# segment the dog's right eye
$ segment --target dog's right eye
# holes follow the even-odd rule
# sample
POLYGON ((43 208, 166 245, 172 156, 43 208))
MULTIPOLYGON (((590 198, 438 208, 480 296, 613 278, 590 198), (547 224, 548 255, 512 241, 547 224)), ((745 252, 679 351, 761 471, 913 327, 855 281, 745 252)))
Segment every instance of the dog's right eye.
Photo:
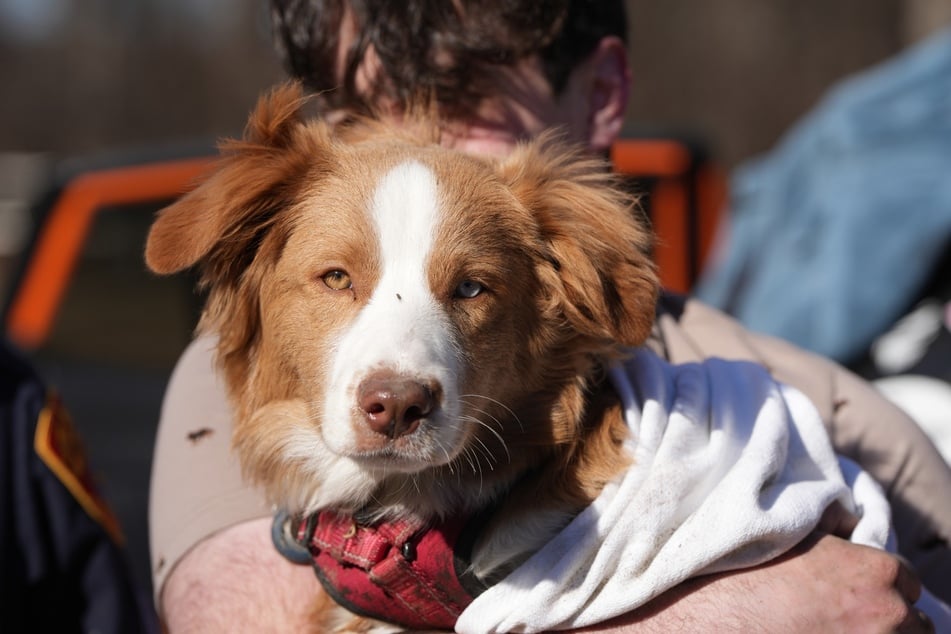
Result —
POLYGON ((333 290, 345 290, 352 287, 352 281, 349 274, 341 270, 333 270, 321 276, 321 279, 326 286, 333 290))

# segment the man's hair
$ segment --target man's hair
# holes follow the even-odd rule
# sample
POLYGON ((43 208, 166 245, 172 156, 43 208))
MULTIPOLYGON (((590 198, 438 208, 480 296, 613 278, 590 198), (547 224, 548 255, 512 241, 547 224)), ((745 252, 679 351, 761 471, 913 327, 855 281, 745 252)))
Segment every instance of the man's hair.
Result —
POLYGON ((573 69, 593 52, 602 38, 613 35, 626 40, 626 17, 623 0, 319 0, 270 0, 276 47, 289 73, 315 92, 322 93, 329 106, 366 111, 376 99, 384 95, 405 106, 424 95, 451 110, 464 111, 494 92, 493 82, 499 70, 536 54, 556 96, 563 90, 573 69), (375 81, 366 95, 356 91, 356 74, 367 51, 371 47, 380 61, 379 75, 387 81, 375 81), (349 6, 356 26, 356 37, 346 54, 343 75, 339 77, 337 55, 342 20, 349 6))

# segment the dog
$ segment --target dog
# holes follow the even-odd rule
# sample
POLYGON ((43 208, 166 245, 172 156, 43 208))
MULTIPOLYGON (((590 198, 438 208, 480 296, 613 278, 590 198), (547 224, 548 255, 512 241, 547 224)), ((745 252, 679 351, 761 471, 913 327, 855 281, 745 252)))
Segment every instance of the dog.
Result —
MULTIPOLYGON (((330 509, 356 528, 394 520, 423 527, 455 517, 482 517, 466 573, 485 584, 504 576, 558 531, 631 463, 623 443, 629 432, 605 376, 605 364, 624 346, 640 346, 651 332, 659 284, 650 256, 651 240, 634 201, 606 165, 550 135, 522 145, 501 161, 469 156, 440 146, 435 126, 404 124, 398 129, 368 119, 344 126, 304 116, 306 101, 299 86, 289 82, 260 98, 241 140, 224 141, 218 168, 199 186, 160 213, 147 236, 146 261, 152 271, 167 275, 199 264, 208 296, 199 329, 218 336, 217 357, 235 409, 233 445, 248 480, 263 488, 272 504, 302 518, 330 509)), ((317 630, 365 631, 377 626, 371 619, 346 620, 326 609, 317 630)))

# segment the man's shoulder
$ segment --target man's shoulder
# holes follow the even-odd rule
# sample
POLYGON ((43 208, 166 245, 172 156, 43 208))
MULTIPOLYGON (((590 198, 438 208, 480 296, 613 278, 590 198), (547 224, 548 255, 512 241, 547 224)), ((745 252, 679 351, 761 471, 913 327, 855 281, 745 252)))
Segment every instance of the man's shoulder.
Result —
POLYGON ((777 338, 752 331, 732 317, 698 300, 664 293, 659 303, 657 318, 650 346, 673 363, 693 362, 712 357, 753 362, 764 366, 776 380, 793 386, 806 394, 819 411, 821 417, 827 421, 832 419, 843 381, 839 379, 849 372, 832 361, 777 338))
POLYGON ((661 347, 664 355, 674 363, 693 361, 710 357, 718 357, 758 362, 772 369, 790 362, 812 365, 826 372, 835 372, 839 367, 834 362, 775 337, 751 331, 733 317, 696 299, 681 295, 664 292, 658 303, 656 326, 654 330, 652 345, 661 347))

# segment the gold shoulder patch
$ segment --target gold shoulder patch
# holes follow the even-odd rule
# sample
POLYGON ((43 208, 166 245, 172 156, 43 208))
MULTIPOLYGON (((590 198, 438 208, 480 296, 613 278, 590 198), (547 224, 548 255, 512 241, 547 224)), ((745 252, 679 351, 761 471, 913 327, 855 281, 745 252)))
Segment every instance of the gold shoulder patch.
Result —
POLYGON ((34 442, 35 451, 82 507, 88 515, 102 526, 117 544, 122 544, 124 540, 118 521, 108 505, 99 493, 90 472, 89 466, 81 440, 65 407, 56 395, 51 394, 38 418, 34 442))

